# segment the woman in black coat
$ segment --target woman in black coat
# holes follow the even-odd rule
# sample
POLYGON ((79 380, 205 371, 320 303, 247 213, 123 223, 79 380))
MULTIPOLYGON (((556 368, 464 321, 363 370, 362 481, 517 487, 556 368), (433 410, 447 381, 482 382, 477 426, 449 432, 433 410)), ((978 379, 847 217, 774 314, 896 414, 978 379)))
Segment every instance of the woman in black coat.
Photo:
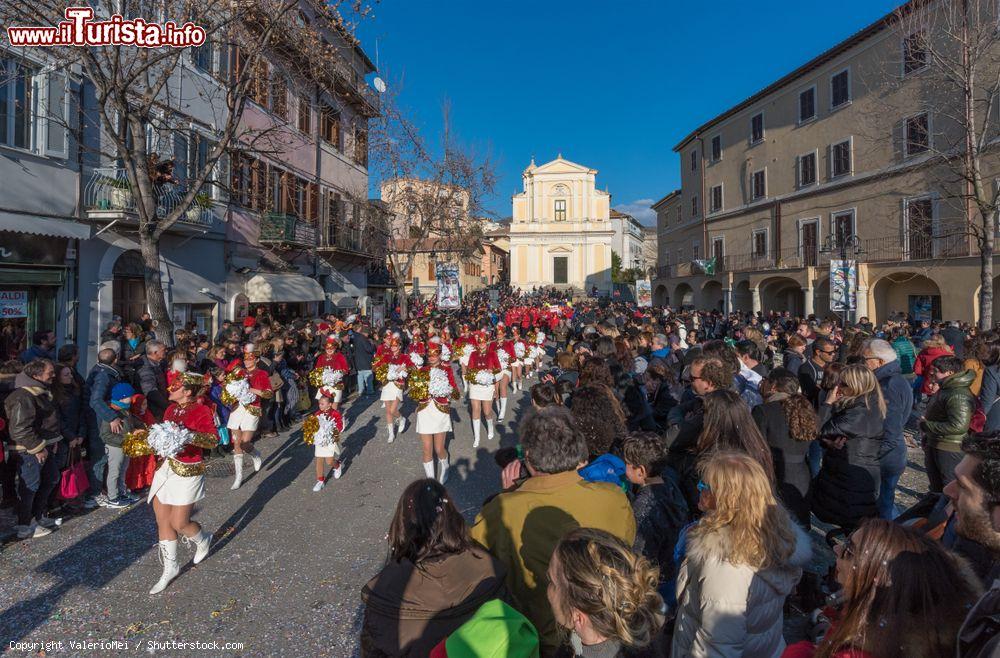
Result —
POLYGON ((842 370, 840 384, 830 392, 820 409, 821 428, 819 434, 824 450, 822 468, 813 483, 811 499, 812 510, 821 521, 850 529, 857 527, 862 520, 879 516, 876 507, 880 486, 880 466, 878 458, 886 406, 874 374, 863 365, 849 365, 842 370))
POLYGON ((808 399, 801 394, 797 377, 783 369, 776 369, 761 383, 761 392, 766 402, 752 409, 752 415, 772 452, 776 486, 780 498, 802 528, 808 529, 810 524, 810 510, 808 495, 811 482, 811 475, 806 458, 811 443, 816 439, 818 427, 817 415, 808 399))

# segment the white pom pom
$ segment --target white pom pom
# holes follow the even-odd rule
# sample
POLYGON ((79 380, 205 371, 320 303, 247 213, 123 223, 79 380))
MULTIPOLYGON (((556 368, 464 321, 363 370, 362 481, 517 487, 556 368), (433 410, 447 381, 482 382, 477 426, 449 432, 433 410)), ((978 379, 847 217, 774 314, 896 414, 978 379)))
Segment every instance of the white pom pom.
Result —
POLYGON ((328 446, 334 442, 334 435, 336 427, 335 420, 325 415, 320 415, 318 418, 318 427, 313 438, 315 446, 328 446))
POLYGON ((415 352, 410 353, 410 360, 412 364, 416 367, 420 367, 423 365, 424 361, 423 357, 419 354, 415 352))
POLYGON ((449 397, 453 390, 446 372, 438 368, 431 369, 428 386, 428 392, 431 397, 439 398, 444 397, 449 397))
POLYGON ((488 370, 478 370, 475 375, 475 380, 477 384, 482 385, 492 385, 496 380, 492 372, 488 370))
POLYGON ((334 387, 342 381, 343 377, 343 372, 329 367, 325 367, 322 374, 322 380, 324 387, 334 387))
POLYGON ((152 450, 161 457, 175 457, 193 437, 192 432, 181 425, 170 421, 166 421, 152 426, 148 431, 147 442, 152 450))

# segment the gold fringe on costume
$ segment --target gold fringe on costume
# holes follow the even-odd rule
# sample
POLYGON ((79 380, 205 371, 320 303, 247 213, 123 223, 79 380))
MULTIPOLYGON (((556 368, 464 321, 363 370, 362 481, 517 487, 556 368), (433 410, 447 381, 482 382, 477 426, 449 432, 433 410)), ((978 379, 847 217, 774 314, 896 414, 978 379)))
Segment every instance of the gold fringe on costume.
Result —
POLYGON ((214 434, 197 432, 193 434, 193 438, 190 442, 190 444, 203 449, 213 449, 219 444, 219 437, 214 434))
POLYGON ((235 409, 239 403, 237 399, 226 391, 226 385, 230 383, 244 378, 241 369, 237 368, 226 374, 223 380, 221 395, 221 400, 227 407, 235 409))
POLYGON ((188 477, 202 475, 206 472, 204 462, 190 463, 182 462, 172 458, 168 459, 171 470, 176 474, 183 477, 188 477))

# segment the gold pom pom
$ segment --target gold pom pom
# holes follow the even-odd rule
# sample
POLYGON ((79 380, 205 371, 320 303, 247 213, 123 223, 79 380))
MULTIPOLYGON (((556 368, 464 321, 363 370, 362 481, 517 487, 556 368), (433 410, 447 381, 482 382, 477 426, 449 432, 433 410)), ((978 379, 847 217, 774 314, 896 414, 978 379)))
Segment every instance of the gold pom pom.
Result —
POLYGON ((318 418, 314 415, 308 415, 303 422, 303 440, 306 445, 313 445, 314 441, 314 437, 319 428, 318 418))
POLYGON ((154 454, 147 441, 148 431, 144 429, 132 431, 127 433, 122 443, 122 450, 125 455, 129 457, 137 457, 150 455, 154 454))
POLYGON ((314 368, 309 374, 309 382, 311 386, 317 389, 323 387, 323 374, 324 368, 314 368))

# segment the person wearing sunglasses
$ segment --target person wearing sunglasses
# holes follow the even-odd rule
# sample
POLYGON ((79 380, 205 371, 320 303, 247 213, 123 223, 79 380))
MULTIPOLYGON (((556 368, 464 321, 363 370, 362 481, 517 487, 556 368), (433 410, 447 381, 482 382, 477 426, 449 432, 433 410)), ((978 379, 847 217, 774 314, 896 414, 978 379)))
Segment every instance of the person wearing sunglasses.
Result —
POLYGON ((932 658, 955 655, 955 639, 969 606, 975 599, 980 588, 971 570, 961 559, 919 532, 883 519, 870 519, 833 550, 836 556, 835 579, 840 586, 838 606, 823 609, 824 616, 831 621, 815 645, 810 642, 802 642, 789 646, 781 658, 932 658))
POLYGON ((677 610, 671 655, 677 657, 728 656, 778 656, 785 647, 783 636, 783 606, 788 595, 799 581, 803 568, 810 562, 812 551, 809 537, 796 527, 785 508, 776 500, 771 479, 757 460, 745 453, 721 451, 715 453, 702 463, 698 506, 704 516, 687 531, 684 558, 677 577, 677 610))

